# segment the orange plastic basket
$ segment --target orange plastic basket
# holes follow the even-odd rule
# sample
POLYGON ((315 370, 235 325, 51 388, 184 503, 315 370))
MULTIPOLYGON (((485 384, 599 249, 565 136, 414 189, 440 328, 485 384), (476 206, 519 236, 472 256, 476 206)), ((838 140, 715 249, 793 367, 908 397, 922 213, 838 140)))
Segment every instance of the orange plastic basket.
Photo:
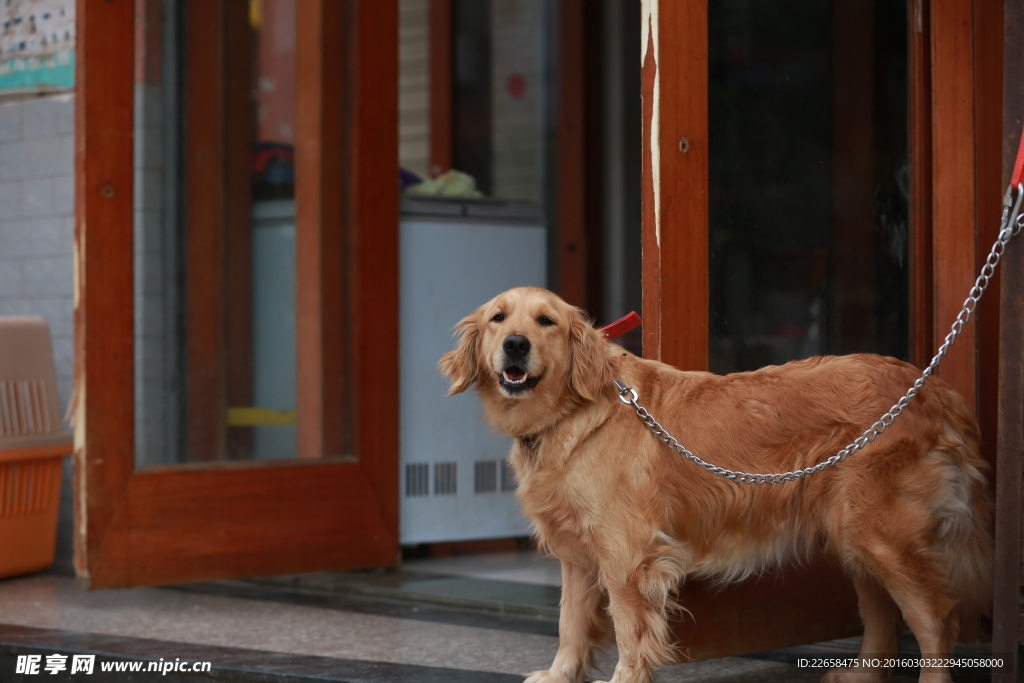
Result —
POLYGON ((72 451, 72 436, 62 428, 56 385, 52 346, 48 327, 40 317, 0 317, 0 578, 45 569, 54 561, 63 458, 72 451))

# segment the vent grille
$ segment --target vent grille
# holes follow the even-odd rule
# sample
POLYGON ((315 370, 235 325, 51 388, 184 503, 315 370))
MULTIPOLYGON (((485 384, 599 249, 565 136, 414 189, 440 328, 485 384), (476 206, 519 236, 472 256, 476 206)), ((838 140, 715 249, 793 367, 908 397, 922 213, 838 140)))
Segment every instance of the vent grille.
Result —
POLYGON ((456 486, 457 462, 434 462, 434 495, 452 495, 456 494, 456 486))
POLYGON ((62 459, 44 459, 46 460, 24 461, 0 464, 0 518, 31 514, 41 512, 52 504, 54 482, 60 483, 60 476, 53 470, 59 470, 62 466, 62 459))
POLYGON ((501 492, 510 492, 516 490, 517 486, 513 469, 509 462, 503 460, 503 466, 501 474, 501 492))
MULTIPOLYGON (((474 493, 514 492, 517 487, 512 466, 506 461, 482 460, 474 462, 474 493)), ((430 471, 430 463, 406 463, 405 468, 405 476, 404 493, 405 497, 429 496, 431 492, 430 471)), ((433 495, 457 495, 457 462, 433 462, 433 495)))
POLYGON ((0 436, 17 436, 43 434, 51 432, 51 417, 48 411, 48 403, 46 399, 45 384, 42 380, 8 381, 0 380, 0 436))
POLYGON ((497 489, 497 461, 476 461, 474 464, 474 489, 475 493, 494 493, 497 489))
POLYGON ((406 465, 406 480, 405 495, 408 497, 429 495, 429 463, 411 463, 406 465))

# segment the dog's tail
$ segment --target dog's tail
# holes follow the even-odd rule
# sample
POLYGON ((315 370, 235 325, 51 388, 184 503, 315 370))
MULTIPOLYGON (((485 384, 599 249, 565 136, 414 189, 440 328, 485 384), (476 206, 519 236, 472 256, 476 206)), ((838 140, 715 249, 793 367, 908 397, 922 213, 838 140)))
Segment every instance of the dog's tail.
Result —
POLYGON ((948 569, 954 594, 960 598, 957 608, 959 625, 959 640, 966 642, 985 642, 991 637, 992 600, 993 548, 990 523, 991 515, 991 502, 986 490, 974 503, 975 513, 972 517, 971 531, 959 537, 947 557, 948 569))
POLYGON ((979 428, 972 412, 964 400, 957 394, 949 392, 946 434, 934 454, 944 454, 945 495, 941 497, 935 512, 939 522, 936 534, 940 553, 944 559, 953 597, 957 599, 961 641, 974 642, 987 639, 991 631, 993 554, 993 502, 985 474, 989 467, 979 453, 979 428))

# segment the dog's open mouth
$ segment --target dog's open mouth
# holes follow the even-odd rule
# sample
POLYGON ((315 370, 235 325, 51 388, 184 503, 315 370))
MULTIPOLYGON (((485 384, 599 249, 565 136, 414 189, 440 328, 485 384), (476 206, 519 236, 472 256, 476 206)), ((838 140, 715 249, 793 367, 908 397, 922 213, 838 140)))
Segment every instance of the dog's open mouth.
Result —
POLYGON ((541 376, 531 376, 523 369, 517 366, 512 365, 503 369, 499 384, 508 392, 512 394, 516 394, 535 387, 541 378, 541 376))

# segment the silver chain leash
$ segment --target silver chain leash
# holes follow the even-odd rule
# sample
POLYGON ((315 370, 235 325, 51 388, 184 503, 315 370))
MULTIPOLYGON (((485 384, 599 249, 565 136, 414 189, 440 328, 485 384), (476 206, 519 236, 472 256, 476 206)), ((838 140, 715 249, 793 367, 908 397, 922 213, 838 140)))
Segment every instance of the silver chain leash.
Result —
POLYGON ((898 418, 934 372, 969 320, 995 272, 1007 244, 1024 226, 1024 216, 1019 212, 1024 194, 1024 183, 1016 187, 1016 201, 1013 201, 1013 187, 1008 187, 1004 200, 999 234, 970 292, 944 341, 922 374, 892 408, 861 435, 845 448, 816 465, 795 471, 771 474, 756 474, 734 471, 708 463, 691 452, 663 428, 661 424, 638 402, 639 397, 635 389, 627 386, 618 379, 614 380, 619 390, 619 398, 623 403, 633 406, 637 415, 657 438, 688 460, 714 474, 739 483, 761 485, 779 484, 796 480, 834 466, 876 439, 898 418))

